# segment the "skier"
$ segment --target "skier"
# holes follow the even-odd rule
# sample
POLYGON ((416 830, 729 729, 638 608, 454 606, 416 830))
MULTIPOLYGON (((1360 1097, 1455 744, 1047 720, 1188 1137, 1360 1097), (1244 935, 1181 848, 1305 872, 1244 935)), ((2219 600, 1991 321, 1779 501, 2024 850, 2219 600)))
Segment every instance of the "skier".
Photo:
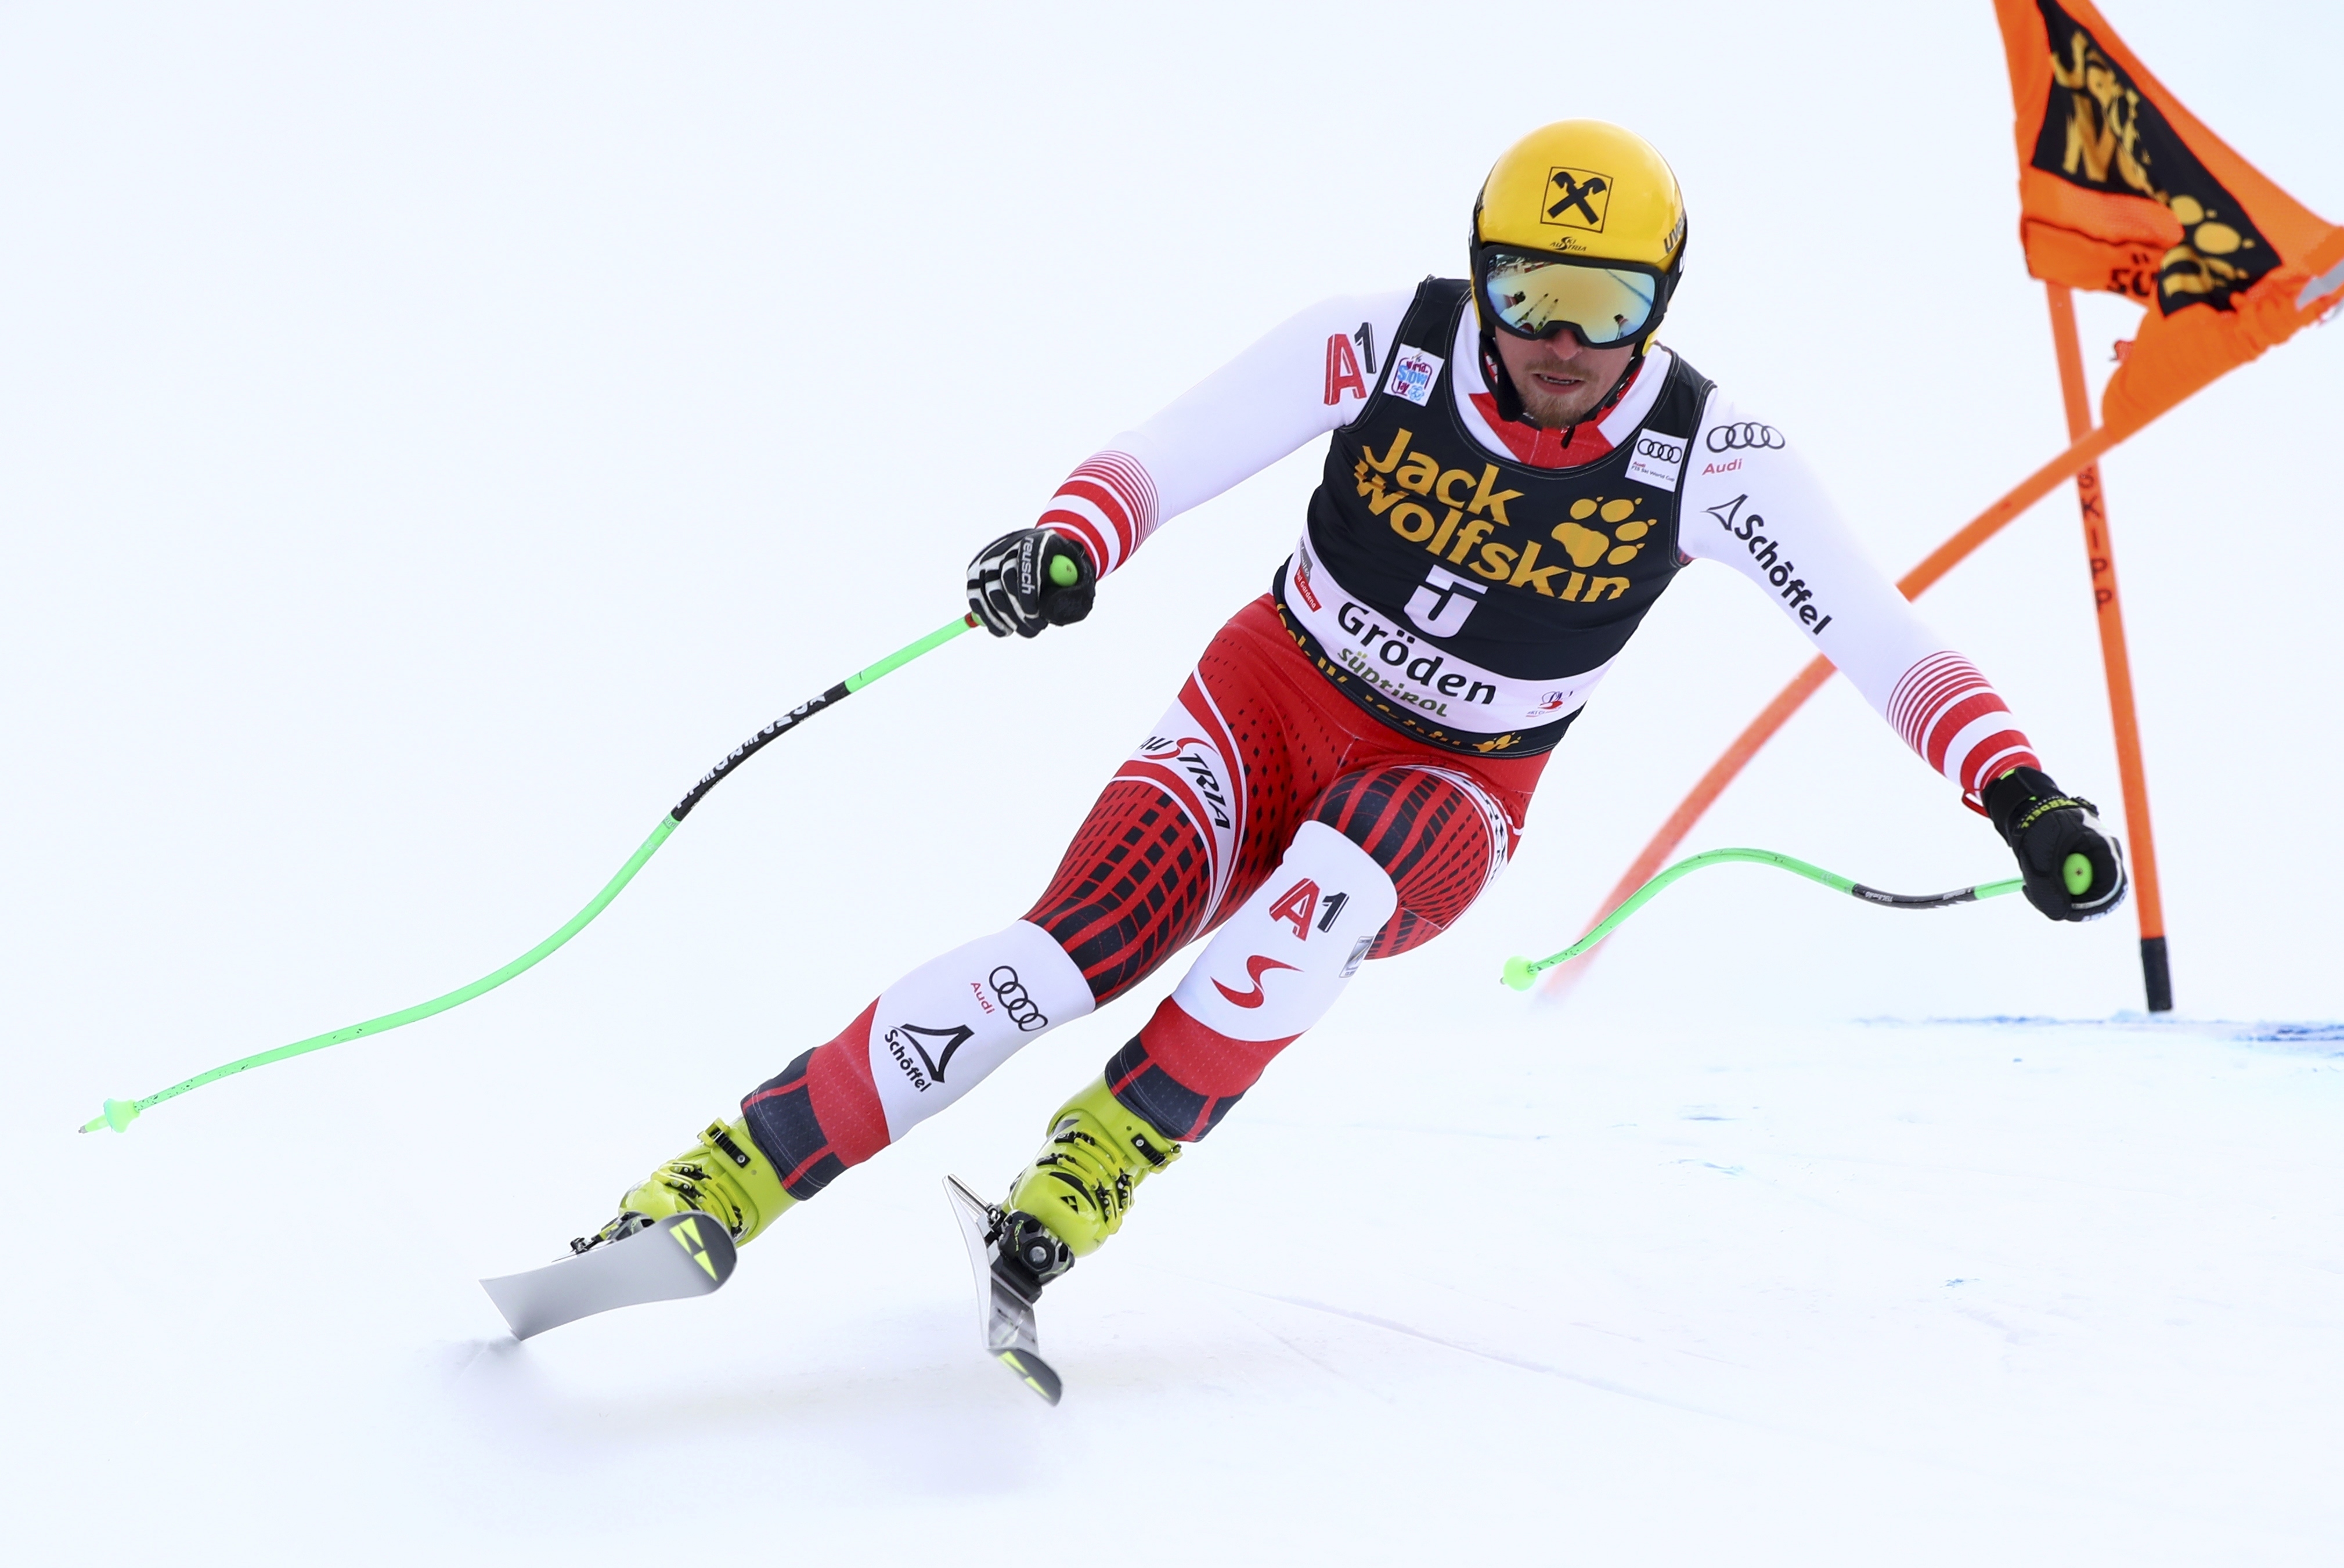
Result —
POLYGON ((1096 588, 1161 525, 1327 432, 1334 438, 1300 539, 1270 586, 1217 632, 1164 715, 1107 784, 1027 915, 895 980, 834 1038, 802 1054, 632 1190, 581 1251, 687 1210, 713 1215, 743 1243, 969 1090, 1019 1047, 1116 998, 1201 935, 1215 933, 1176 990, 1049 1122, 1045 1143, 1005 1195, 998 1267, 1025 1270, 1030 1294, 1120 1229, 1139 1186, 1212 1130, 1280 1051, 1323 1017, 1361 963, 1416 948, 1454 923, 1507 864, 1546 759, 1675 572, 1702 559, 1746 575, 1919 754, 1986 815, 2016 853, 2030 903, 2058 921, 2107 914, 2126 889, 2119 851, 2088 803, 2060 793, 1985 678, 1933 635, 1859 550, 1783 431, 1739 407, 1655 338, 1682 276, 1688 225, 1674 174, 1649 143, 1611 124, 1576 119, 1538 129, 1500 157, 1473 207, 1469 277, 1309 308, 1073 471, 1032 526, 985 545, 967 570, 968 603, 993 635, 1031 637, 1088 614, 1096 588), (2080 892, 2062 874, 2078 853, 2093 874, 2080 892))

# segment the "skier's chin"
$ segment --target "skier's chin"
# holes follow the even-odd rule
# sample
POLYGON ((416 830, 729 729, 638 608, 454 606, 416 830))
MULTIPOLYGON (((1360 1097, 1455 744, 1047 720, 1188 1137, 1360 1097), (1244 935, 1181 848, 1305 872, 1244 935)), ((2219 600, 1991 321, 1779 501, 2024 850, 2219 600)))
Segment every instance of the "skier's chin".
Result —
POLYGON ((1582 421, 1592 410, 1601 398, 1590 383, 1581 379, 1568 392, 1550 388, 1534 376, 1516 384, 1524 408, 1533 422, 1545 428, 1561 429, 1582 421))

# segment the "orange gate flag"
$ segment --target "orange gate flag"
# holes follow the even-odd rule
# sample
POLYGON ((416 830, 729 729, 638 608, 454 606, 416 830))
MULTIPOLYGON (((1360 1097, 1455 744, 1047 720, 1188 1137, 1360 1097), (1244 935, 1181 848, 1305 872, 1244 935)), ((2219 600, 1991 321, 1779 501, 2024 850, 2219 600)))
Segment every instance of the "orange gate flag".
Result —
MULTIPOLYGON (((1907 598, 1916 597, 2029 507, 2161 414, 2344 301, 2344 231, 2312 214, 2222 142, 2153 77, 2087 0, 1995 0, 2012 79, 2022 205, 2021 237, 2031 275, 2050 285, 2125 294, 2148 308, 2131 349, 2104 389, 2101 428, 2089 430, 1944 542, 1897 583, 1907 598)), ((1830 677, 1829 663, 1816 657, 1741 733, 1658 829, 1581 931, 1583 936, 1655 873, 1750 760, 1830 677)), ((1542 990, 1558 998, 1584 973, 1593 953, 1549 972, 1542 990)))
POLYGON ((2046 282, 2125 294, 2148 307, 2138 337, 2103 393, 2102 424, 2119 440, 2227 372, 2285 339, 2344 298, 2344 232, 2305 208, 2216 137, 2149 74, 2088 0, 1995 0, 2013 85, 2022 206, 2021 236, 2031 275, 2046 282))

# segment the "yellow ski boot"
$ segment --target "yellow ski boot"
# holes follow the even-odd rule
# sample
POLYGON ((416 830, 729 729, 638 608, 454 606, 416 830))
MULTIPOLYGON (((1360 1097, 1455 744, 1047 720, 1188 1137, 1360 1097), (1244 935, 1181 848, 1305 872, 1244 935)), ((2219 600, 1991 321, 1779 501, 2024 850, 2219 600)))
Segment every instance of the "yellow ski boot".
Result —
POLYGON ((748 1132, 744 1121, 712 1122, 692 1148, 669 1160, 621 1199, 621 1213, 592 1237, 571 1241, 574 1253, 621 1239, 668 1215, 690 1211, 707 1213, 724 1225, 737 1245, 758 1235, 795 1201, 783 1190, 779 1175, 748 1132))
POLYGON ((1060 1108, 1052 1120, 1047 1142, 1016 1180, 1003 1207, 1009 1223, 1000 1250, 1022 1263, 1038 1285, 1070 1269, 1075 1259, 1096 1251, 1123 1224, 1139 1183, 1181 1157, 1181 1147, 1114 1098, 1103 1076, 1060 1108))

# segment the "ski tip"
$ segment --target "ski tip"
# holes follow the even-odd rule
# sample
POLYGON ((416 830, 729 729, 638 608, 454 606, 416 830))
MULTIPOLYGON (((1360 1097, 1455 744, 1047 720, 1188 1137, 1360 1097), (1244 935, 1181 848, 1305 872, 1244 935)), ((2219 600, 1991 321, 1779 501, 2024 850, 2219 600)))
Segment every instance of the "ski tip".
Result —
POLYGON ((737 1263, 737 1249, 724 1225, 702 1211, 688 1211, 662 1219, 631 1235, 518 1274, 480 1280, 517 1340, 524 1340, 566 1323, 618 1308, 707 1295, 728 1281, 737 1263), (675 1244, 675 1252, 658 1244, 663 1239, 675 1244))
POLYGON ((997 1359, 1035 1392, 1054 1407, 1060 1402, 1063 1388, 1059 1375, 1036 1354, 1029 1351, 1004 1349, 995 1352, 997 1359))

